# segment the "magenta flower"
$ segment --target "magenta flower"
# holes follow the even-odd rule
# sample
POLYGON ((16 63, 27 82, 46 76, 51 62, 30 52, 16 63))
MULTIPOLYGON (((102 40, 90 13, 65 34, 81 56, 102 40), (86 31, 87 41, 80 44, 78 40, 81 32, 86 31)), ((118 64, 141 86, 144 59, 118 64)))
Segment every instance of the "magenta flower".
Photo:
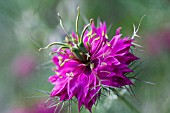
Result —
MULTIPOLYGON (((61 43, 55 42, 52 44, 48 45, 45 49, 55 44, 62 45, 56 52, 58 54, 53 57, 53 61, 56 66, 55 75, 49 77, 49 80, 54 86, 50 96, 53 97, 59 97, 61 102, 64 101, 70 100, 74 97, 76 97, 78 102, 78 107, 79 111, 83 104, 91 113, 91 107, 95 104, 97 99, 100 97, 102 89, 107 88, 120 88, 124 86, 133 84, 129 78, 124 75, 133 71, 127 66, 132 62, 139 59, 130 52, 130 48, 133 44, 134 39, 130 39, 130 37, 121 38, 120 32, 121 28, 117 28, 115 36, 110 40, 108 40, 106 23, 101 22, 99 27, 95 27, 93 20, 89 24, 85 27, 80 37, 76 28, 76 33, 72 33, 71 35, 67 35, 66 43, 61 43), (90 26, 91 30, 86 29, 90 26)), ((61 26, 65 29, 62 23, 61 26)), ((78 24, 78 18, 76 22, 78 24)), ((60 19, 60 23, 61 21, 61 16, 60 19)))
POLYGON ((147 46, 146 50, 150 56, 151 55, 155 57, 156 56, 162 55, 160 54, 165 51, 165 52, 169 52, 170 50, 170 44, 169 46, 170 40, 170 36, 169 38, 170 34, 170 27, 169 29, 167 28, 163 28, 161 29, 157 30, 159 31, 155 31, 145 36, 146 37, 145 40, 146 48, 147 46))
POLYGON ((24 78, 29 76, 27 75, 29 75, 33 72, 35 67, 36 67, 37 62, 35 57, 25 53, 24 54, 20 54, 22 55, 16 57, 13 61, 11 65, 11 69, 12 73, 13 73, 19 77, 20 78, 24 78))
MULTIPOLYGON (((16 106, 9 108, 8 109, 7 113, 59 113, 60 107, 61 106, 57 107, 59 108, 57 109, 54 107, 47 108, 44 103, 43 101, 43 104, 40 100, 40 102, 34 104, 30 107, 26 106, 16 106)), ((61 113, 65 112, 64 111, 64 110, 60 112, 61 113)))

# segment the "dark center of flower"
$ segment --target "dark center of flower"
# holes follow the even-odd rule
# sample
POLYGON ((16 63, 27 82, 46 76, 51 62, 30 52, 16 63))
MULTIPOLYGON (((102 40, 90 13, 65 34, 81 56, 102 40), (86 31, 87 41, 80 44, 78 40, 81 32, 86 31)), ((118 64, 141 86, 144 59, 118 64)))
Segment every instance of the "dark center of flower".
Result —
POLYGON ((96 59, 92 61, 89 59, 90 60, 86 60, 84 63, 86 66, 84 72, 86 75, 90 75, 93 69, 95 69, 99 64, 99 63, 98 59, 96 59))

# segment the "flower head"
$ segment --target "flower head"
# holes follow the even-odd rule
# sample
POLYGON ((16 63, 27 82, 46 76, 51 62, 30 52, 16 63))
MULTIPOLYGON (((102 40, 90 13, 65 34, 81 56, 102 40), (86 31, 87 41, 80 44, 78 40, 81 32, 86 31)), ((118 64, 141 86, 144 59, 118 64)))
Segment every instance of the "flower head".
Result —
MULTIPOLYGON (((54 85, 54 87, 51 93, 51 97, 55 97, 55 96, 59 97, 61 101, 71 100, 75 96, 78 102, 78 106, 79 112, 82 105, 84 105, 91 113, 91 108, 96 102, 96 101, 100 96, 103 89, 109 88, 113 89, 122 87, 126 85, 133 85, 132 81, 124 75, 133 71, 127 66, 132 62, 139 59, 130 52, 130 48, 133 44, 131 43, 135 40, 128 37, 121 38, 120 32, 121 28, 117 28, 115 35, 111 40, 108 40, 106 22, 101 22, 99 27, 95 26, 92 19, 89 24, 85 26, 80 36, 76 28, 76 32, 69 35, 67 33, 67 38, 66 43, 61 43, 55 42, 52 44, 48 45, 45 49, 49 47, 54 44, 62 45, 56 52, 58 54, 53 57, 53 61, 56 67, 54 76, 49 77, 49 81, 54 85), (90 27, 90 30, 86 29, 90 27)), ((65 29, 62 23, 61 24, 65 31, 65 29)), ((76 22, 78 24, 78 17, 76 22)))

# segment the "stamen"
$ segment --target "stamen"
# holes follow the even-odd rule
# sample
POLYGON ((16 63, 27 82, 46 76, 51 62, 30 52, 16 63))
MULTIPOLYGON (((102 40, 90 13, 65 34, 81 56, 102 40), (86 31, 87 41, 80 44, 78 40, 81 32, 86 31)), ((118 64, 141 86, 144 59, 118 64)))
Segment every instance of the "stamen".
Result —
POLYGON ((105 32, 103 30, 102 32, 102 36, 105 36, 105 32))
POLYGON ((60 56, 58 56, 59 61, 59 65, 61 65, 63 58, 60 56))
POLYGON ((70 77, 74 77, 74 73, 72 72, 68 73, 66 73, 66 76, 70 77))
POLYGON ((96 43, 94 42, 100 39, 100 37, 99 37, 98 37, 94 39, 91 44, 96 43))
POLYGON ((91 63, 90 66, 91 71, 94 67, 94 63, 91 63))
POLYGON ((101 61, 101 66, 106 66, 107 64, 108 63, 102 62, 101 61))
POLYGON ((107 34, 106 36, 105 34, 106 39, 109 39, 107 34))
POLYGON ((112 45, 108 42, 105 43, 109 46, 110 46, 112 45))
POLYGON ((97 35, 95 32, 92 36, 91 34, 91 38, 97 35))
POLYGON ((101 71, 101 72, 109 74, 111 74, 111 72, 107 71, 101 71))
POLYGON ((59 72, 55 72, 55 74, 59 76, 59 72))
POLYGON ((64 66, 65 63, 71 59, 65 59, 60 65, 60 67, 64 66))
POLYGON ((88 53, 86 53, 87 59, 85 60, 89 60, 90 56, 90 54, 88 53))
POLYGON ((71 41, 69 39, 66 35, 65 40, 65 42, 68 43, 71 41))

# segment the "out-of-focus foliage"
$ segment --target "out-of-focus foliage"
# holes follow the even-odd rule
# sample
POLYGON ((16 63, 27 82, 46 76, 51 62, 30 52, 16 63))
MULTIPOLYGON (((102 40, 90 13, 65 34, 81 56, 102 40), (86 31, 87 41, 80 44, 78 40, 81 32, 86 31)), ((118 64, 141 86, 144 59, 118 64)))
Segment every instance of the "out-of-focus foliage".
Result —
MULTIPOLYGON (((36 109, 36 103, 42 102, 42 100, 48 99, 48 95, 37 90, 41 90, 50 92, 53 86, 48 81, 48 77, 54 74, 52 71, 53 65, 50 60, 52 56, 47 55, 51 51, 49 50, 39 52, 38 49, 53 41, 63 41, 65 35, 60 26, 59 25, 59 21, 57 15, 58 11, 62 15, 64 24, 69 32, 75 31, 75 26, 76 10, 79 5, 81 9, 80 28, 81 30, 83 28, 84 24, 88 22, 90 18, 94 18, 97 24, 97 20, 106 21, 107 26, 113 24, 109 32, 109 39, 114 34, 117 27, 121 26, 123 34, 131 36, 133 32, 133 23, 137 24, 142 16, 146 15, 142 22, 139 34, 141 37, 137 42, 144 46, 144 52, 137 51, 138 56, 141 57, 143 63, 138 67, 143 70, 138 75, 141 80, 149 81, 155 83, 155 85, 146 84, 145 82, 136 81, 133 90, 137 98, 135 98, 126 92, 123 96, 142 113, 169 113, 170 109, 169 107, 170 103, 169 89, 170 85, 169 83, 170 77, 169 63, 170 41, 170 19, 170 0, 105 0, 107 1, 99 0, 24 0, 0 0, 0 79, 0 112, 5 113, 9 113, 17 108, 21 113, 25 113, 26 109, 36 109)), ((133 111, 122 101, 112 96, 107 97, 102 97, 98 104, 98 106, 93 108, 93 113, 132 113, 133 111)), ((77 113, 77 104, 72 104, 72 112, 77 113)), ((81 112, 86 113, 86 109, 81 112)), ((65 108, 63 112, 68 111, 65 108)))

